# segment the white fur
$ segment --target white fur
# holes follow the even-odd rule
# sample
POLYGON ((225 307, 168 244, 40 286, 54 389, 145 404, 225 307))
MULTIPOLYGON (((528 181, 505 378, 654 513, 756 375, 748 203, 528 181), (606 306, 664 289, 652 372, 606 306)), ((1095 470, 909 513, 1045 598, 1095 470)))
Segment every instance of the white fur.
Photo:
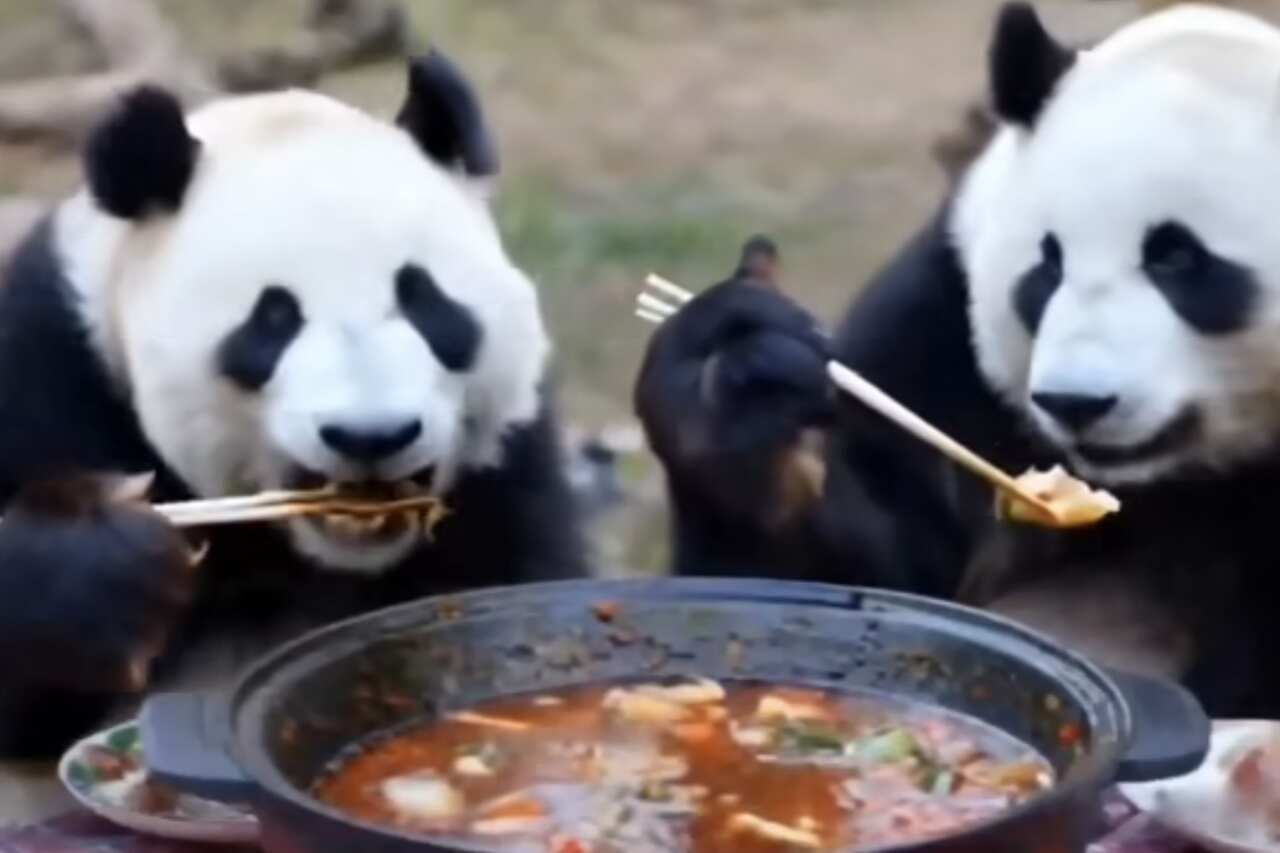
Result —
POLYGON ((1060 444, 1080 471, 1101 481, 1140 483, 1195 464, 1221 468, 1255 457, 1280 437, 1280 274, 1280 32, 1245 15, 1212 8, 1184 7, 1135 22, 1086 54, 1060 83, 1032 133, 1005 127, 969 173, 957 197, 952 233, 970 282, 975 345, 985 377, 1009 402, 1029 413, 1042 432, 1060 444), (1266 295, 1249 330, 1220 338, 1200 335, 1183 322, 1140 270, 1142 238, 1149 228, 1173 218, 1190 227, 1216 254, 1254 269, 1266 295), (1133 448, 1151 439, 1188 407, 1198 407, 1205 427, 1196 446, 1139 463, 1098 467, 1072 453, 1073 440, 1028 401, 1032 390, 1119 396, 1119 405, 1083 436, 1091 444, 1133 448), (1033 341, 1014 314, 1010 295, 1018 279, 1040 259, 1040 240, 1051 230, 1065 251, 1064 277, 1033 341))
MULTIPOLYGON (((318 439, 321 423, 421 418, 422 436, 376 471, 383 479, 403 478, 433 464, 449 472, 499 463, 504 435, 535 417, 549 346, 533 284, 507 259, 480 187, 430 162, 404 131, 315 93, 288 92, 219 101, 188 117, 190 130, 203 144, 196 175, 178 215, 133 227, 101 215, 83 194, 69 201, 59 216, 58 238, 70 277, 85 300, 86 320, 122 387, 131 396, 147 437, 165 461, 202 497, 279 487, 288 466, 296 463, 340 481, 362 476, 318 439), (273 283, 288 288, 300 301, 305 323, 261 393, 245 393, 217 374, 215 352, 222 339, 246 318, 263 288, 273 283), (447 294, 473 311, 484 339, 472 371, 449 373, 395 306, 394 273, 408 262, 424 267, 447 294)), ((404 556, 417 537, 379 549, 342 549, 306 524, 294 526, 297 547, 324 563, 348 569, 376 570, 404 556)))

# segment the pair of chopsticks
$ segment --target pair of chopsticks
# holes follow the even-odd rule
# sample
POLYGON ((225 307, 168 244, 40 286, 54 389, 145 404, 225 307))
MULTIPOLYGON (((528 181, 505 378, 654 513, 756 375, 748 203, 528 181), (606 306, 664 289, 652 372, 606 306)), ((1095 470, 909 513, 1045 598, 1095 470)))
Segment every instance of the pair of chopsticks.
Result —
POLYGON ((430 527, 446 513, 443 502, 435 496, 425 495, 386 501, 361 500, 343 497, 330 488, 312 490, 262 492, 256 495, 155 504, 152 508, 178 527, 194 527, 280 520, 296 517, 324 515, 377 516, 417 510, 423 512, 430 527))
MULTIPOLYGON (((852 370, 833 359, 826 365, 829 378, 839 388, 1008 495, 1033 507, 1051 519, 1063 521, 1054 507, 1024 487, 1013 477, 932 425, 852 370)), ((655 274, 650 274, 645 282, 650 291, 642 290, 637 296, 635 314, 642 319, 655 324, 660 324, 678 312, 682 306, 692 300, 695 294, 655 274)))

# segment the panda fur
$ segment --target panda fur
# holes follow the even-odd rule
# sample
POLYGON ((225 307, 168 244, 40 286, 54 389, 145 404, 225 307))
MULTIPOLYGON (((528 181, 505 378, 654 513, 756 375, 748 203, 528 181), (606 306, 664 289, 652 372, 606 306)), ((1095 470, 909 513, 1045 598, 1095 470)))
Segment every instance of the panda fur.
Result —
POLYGON ((145 87, 130 93, 88 141, 85 157, 86 185, 39 225, 16 254, 0 296, 0 497, 8 504, 0 535, 0 749, 5 755, 48 755, 150 686, 221 676, 267 646, 322 623, 445 590, 578 575, 585 571, 582 543, 562 466, 547 373, 550 346, 533 284, 507 257, 487 205, 488 183, 498 170, 495 148, 471 87, 447 58, 435 52, 410 63, 406 97, 395 122, 384 122, 317 93, 292 91, 228 98, 186 115, 167 91, 145 87), (434 488, 452 510, 431 538, 416 520, 391 521, 378 532, 353 533, 314 521, 209 528, 186 540, 140 505, 140 474, 151 474, 149 500, 172 501, 341 482, 383 482, 413 493, 434 488), (189 569, 203 543, 209 556, 189 569))
POLYGON ((992 106, 998 121, 990 140, 956 179, 937 213, 864 289, 830 339, 814 343, 792 305, 732 278, 706 292, 655 333, 636 390, 636 407, 666 471, 676 516, 675 568, 679 572, 782 575, 895 588, 982 605, 1025 622, 1108 665, 1180 677, 1216 717, 1280 715, 1280 662, 1271 651, 1277 590, 1273 508, 1280 505, 1280 245, 1272 224, 1280 204, 1280 126, 1275 84, 1280 78, 1280 31, 1240 12, 1183 6, 1137 21, 1086 51, 1054 41, 1030 5, 1012 2, 1000 12, 989 56, 992 106), (1061 463, 1122 497, 1122 512, 1091 529, 1057 532, 997 523, 989 488, 878 416, 817 384, 826 356, 834 355, 951 435, 1011 472, 1061 463), (822 437, 823 486, 807 505, 782 509, 779 479, 815 431, 822 437))

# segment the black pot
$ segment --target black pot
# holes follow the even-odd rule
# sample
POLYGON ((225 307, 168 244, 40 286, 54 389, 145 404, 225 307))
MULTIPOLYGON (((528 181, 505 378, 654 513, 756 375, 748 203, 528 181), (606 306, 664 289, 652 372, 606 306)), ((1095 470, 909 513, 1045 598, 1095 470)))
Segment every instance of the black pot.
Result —
POLYGON ((1080 853, 1099 827, 1101 790, 1117 781, 1147 781, 1189 772, 1200 765, 1208 749, 1209 722, 1192 696, 1174 684, 1103 671, 1023 627, 986 613, 912 596, 822 585, 746 580, 672 579, 628 582, 566 582, 482 591, 416 602, 329 627, 282 647, 248 669, 229 698, 162 694, 148 700, 141 715, 144 746, 154 776, 195 794, 251 804, 260 820, 263 847, 270 853, 420 853, 457 849, 347 817, 309 797, 307 789, 337 752, 377 731, 500 696, 609 680, 691 673, 722 679, 753 679, 839 690, 872 687, 966 713, 997 726, 1037 749, 1054 764, 1060 781, 1053 789, 983 825, 929 842, 892 848, 937 853, 1080 853), (1068 723, 1084 732, 1083 751, 1064 746, 1060 733, 1068 723), (592 608, 603 601, 617 603, 616 618, 602 622, 592 608))

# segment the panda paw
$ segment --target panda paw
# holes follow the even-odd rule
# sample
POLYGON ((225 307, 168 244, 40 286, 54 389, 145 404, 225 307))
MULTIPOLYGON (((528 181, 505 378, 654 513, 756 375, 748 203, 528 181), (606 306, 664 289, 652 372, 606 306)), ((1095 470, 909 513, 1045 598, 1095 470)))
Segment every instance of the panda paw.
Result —
POLYGON ((199 554, 193 554, 179 531, 140 501, 149 483, 138 478, 82 477, 26 485, 9 504, 0 525, 0 663, 11 686, 20 681, 31 689, 62 688, 101 693, 132 692, 144 689, 150 662, 163 651, 168 635, 193 598, 199 554))
POLYGON ((777 291, 734 279, 712 288, 690 302, 659 328, 652 339, 636 389, 636 409, 651 438, 678 457, 686 452, 749 453, 773 450, 791 443, 803 429, 826 425, 834 415, 835 401, 826 372, 831 347, 816 320, 777 291))

